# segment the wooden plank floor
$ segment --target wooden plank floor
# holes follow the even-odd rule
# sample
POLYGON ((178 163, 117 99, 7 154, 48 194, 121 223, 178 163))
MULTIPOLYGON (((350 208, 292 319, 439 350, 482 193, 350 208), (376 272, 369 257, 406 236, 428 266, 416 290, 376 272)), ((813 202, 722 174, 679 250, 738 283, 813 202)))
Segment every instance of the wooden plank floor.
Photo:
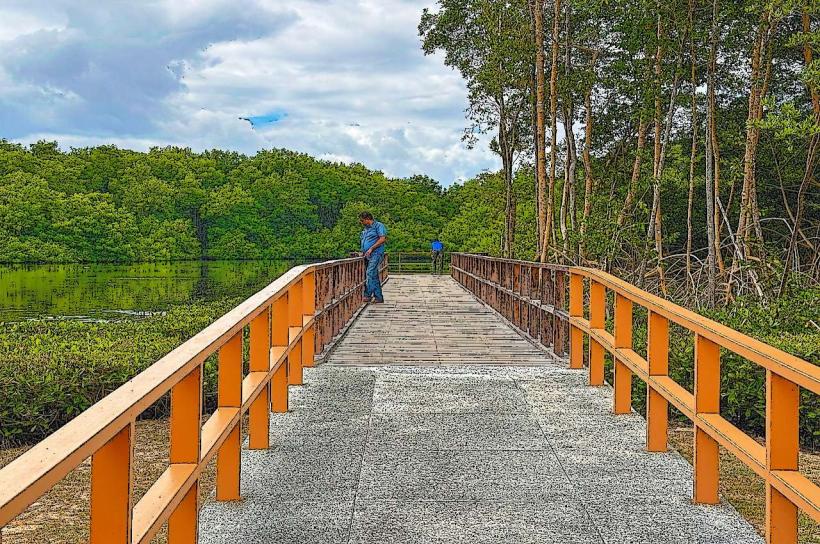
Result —
POLYGON ((418 275, 393 275, 384 287, 385 304, 370 304, 353 324, 345 337, 331 353, 325 363, 335 365, 416 365, 423 366, 484 364, 525 366, 551 364, 550 358, 542 351, 520 336, 491 310, 478 301, 448 276, 418 275))

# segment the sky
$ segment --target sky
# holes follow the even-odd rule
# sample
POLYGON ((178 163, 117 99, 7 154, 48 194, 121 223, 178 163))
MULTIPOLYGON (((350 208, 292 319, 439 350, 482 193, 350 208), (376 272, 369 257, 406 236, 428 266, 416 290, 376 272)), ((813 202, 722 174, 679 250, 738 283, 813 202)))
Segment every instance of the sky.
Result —
POLYGON ((460 139, 465 126, 466 88, 459 74, 444 66, 441 55, 423 56, 417 29, 423 7, 434 7, 434 0, 97 0, 0 0, 0 137, 27 144, 41 139, 57 140, 63 148, 111 144, 142 151, 154 146, 179 145, 199 151, 212 148, 230 149, 249 154, 265 148, 287 148, 327 160, 360 163, 394 177, 427 174, 446 186, 500 165, 484 141, 470 151, 460 139))

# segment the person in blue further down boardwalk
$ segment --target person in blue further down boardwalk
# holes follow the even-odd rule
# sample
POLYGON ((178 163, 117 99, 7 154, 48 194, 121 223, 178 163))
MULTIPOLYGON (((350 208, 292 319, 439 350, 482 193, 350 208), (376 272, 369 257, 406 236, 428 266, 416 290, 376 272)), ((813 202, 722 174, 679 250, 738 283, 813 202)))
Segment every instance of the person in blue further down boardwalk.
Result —
POLYGON ((438 271, 439 274, 443 273, 443 254, 444 246, 437 236, 431 244, 431 251, 432 271, 434 274, 438 271))
POLYGON ((359 216, 360 222, 364 227, 361 236, 361 250, 367 262, 366 282, 363 297, 365 301, 384 302, 379 273, 379 267, 384 257, 387 229, 383 224, 375 220, 370 212, 362 212, 359 216))

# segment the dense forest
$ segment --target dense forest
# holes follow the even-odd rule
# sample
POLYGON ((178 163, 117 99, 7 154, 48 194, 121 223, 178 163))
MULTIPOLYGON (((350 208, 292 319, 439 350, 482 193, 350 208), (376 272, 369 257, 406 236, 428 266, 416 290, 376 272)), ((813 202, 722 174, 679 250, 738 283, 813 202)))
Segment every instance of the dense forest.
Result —
MULTIPOLYGON (((262 151, 251 157, 234 152, 216 150, 198 153, 178 148, 156 148, 144 153, 108 146, 61 151, 56 142, 39 142, 26 147, 0 139, 0 262, 111 262, 195 259, 230 259, 340 257, 358 249, 359 211, 370 210, 390 228, 390 251, 425 251, 434 237, 441 237, 448 249, 498 254, 503 226, 504 184, 498 174, 488 173, 446 189, 425 175, 396 180, 358 164, 348 165, 316 160, 306 155, 284 150, 262 151)), ((522 169, 519 190, 534 210, 526 169, 522 169)))
POLYGON ((164 148, 141 153, 108 146, 62 152, 54 142, 39 142, 27 148, 0 141, 0 260, 8 262, 46 262, 261 258, 339 256, 358 248, 358 214, 362 209, 371 209, 392 227, 391 246, 396 249, 424 248, 441 227, 452 209, 436 182, 424 177, 394 180, 358 165, 348 166, 317 161, 307 156, 283 150, 263 151, 250 158, 234 152, 212 151, 199 154, 186 149, 164 148))

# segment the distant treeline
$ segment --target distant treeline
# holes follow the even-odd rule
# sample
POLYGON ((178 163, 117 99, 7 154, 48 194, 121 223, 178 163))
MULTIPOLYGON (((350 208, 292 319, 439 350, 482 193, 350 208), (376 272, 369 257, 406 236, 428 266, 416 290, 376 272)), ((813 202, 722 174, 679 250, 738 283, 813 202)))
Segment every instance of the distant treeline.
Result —
POLYGON ((445 190, 435 180, 422 176, 394 180, 358 164, 348 165, 316 160, 306 155, 283 150, 262 151, 251 157, 234 152, 216 150, 199 153, 173 147, 152 149, 147 154, 108 146, 61 151, 56 142, 40 142, 26 147, 0 139, 0 262, 123 262, 206 258, 225 259, 342 256, 358 247, 358 212, 368 209, 390 226, 390 249, 397 251, 425 249, 433 238, 441 235, 450 246, 472 251, 496 252, 503 210, 503 189, 493 175, 445 190))

